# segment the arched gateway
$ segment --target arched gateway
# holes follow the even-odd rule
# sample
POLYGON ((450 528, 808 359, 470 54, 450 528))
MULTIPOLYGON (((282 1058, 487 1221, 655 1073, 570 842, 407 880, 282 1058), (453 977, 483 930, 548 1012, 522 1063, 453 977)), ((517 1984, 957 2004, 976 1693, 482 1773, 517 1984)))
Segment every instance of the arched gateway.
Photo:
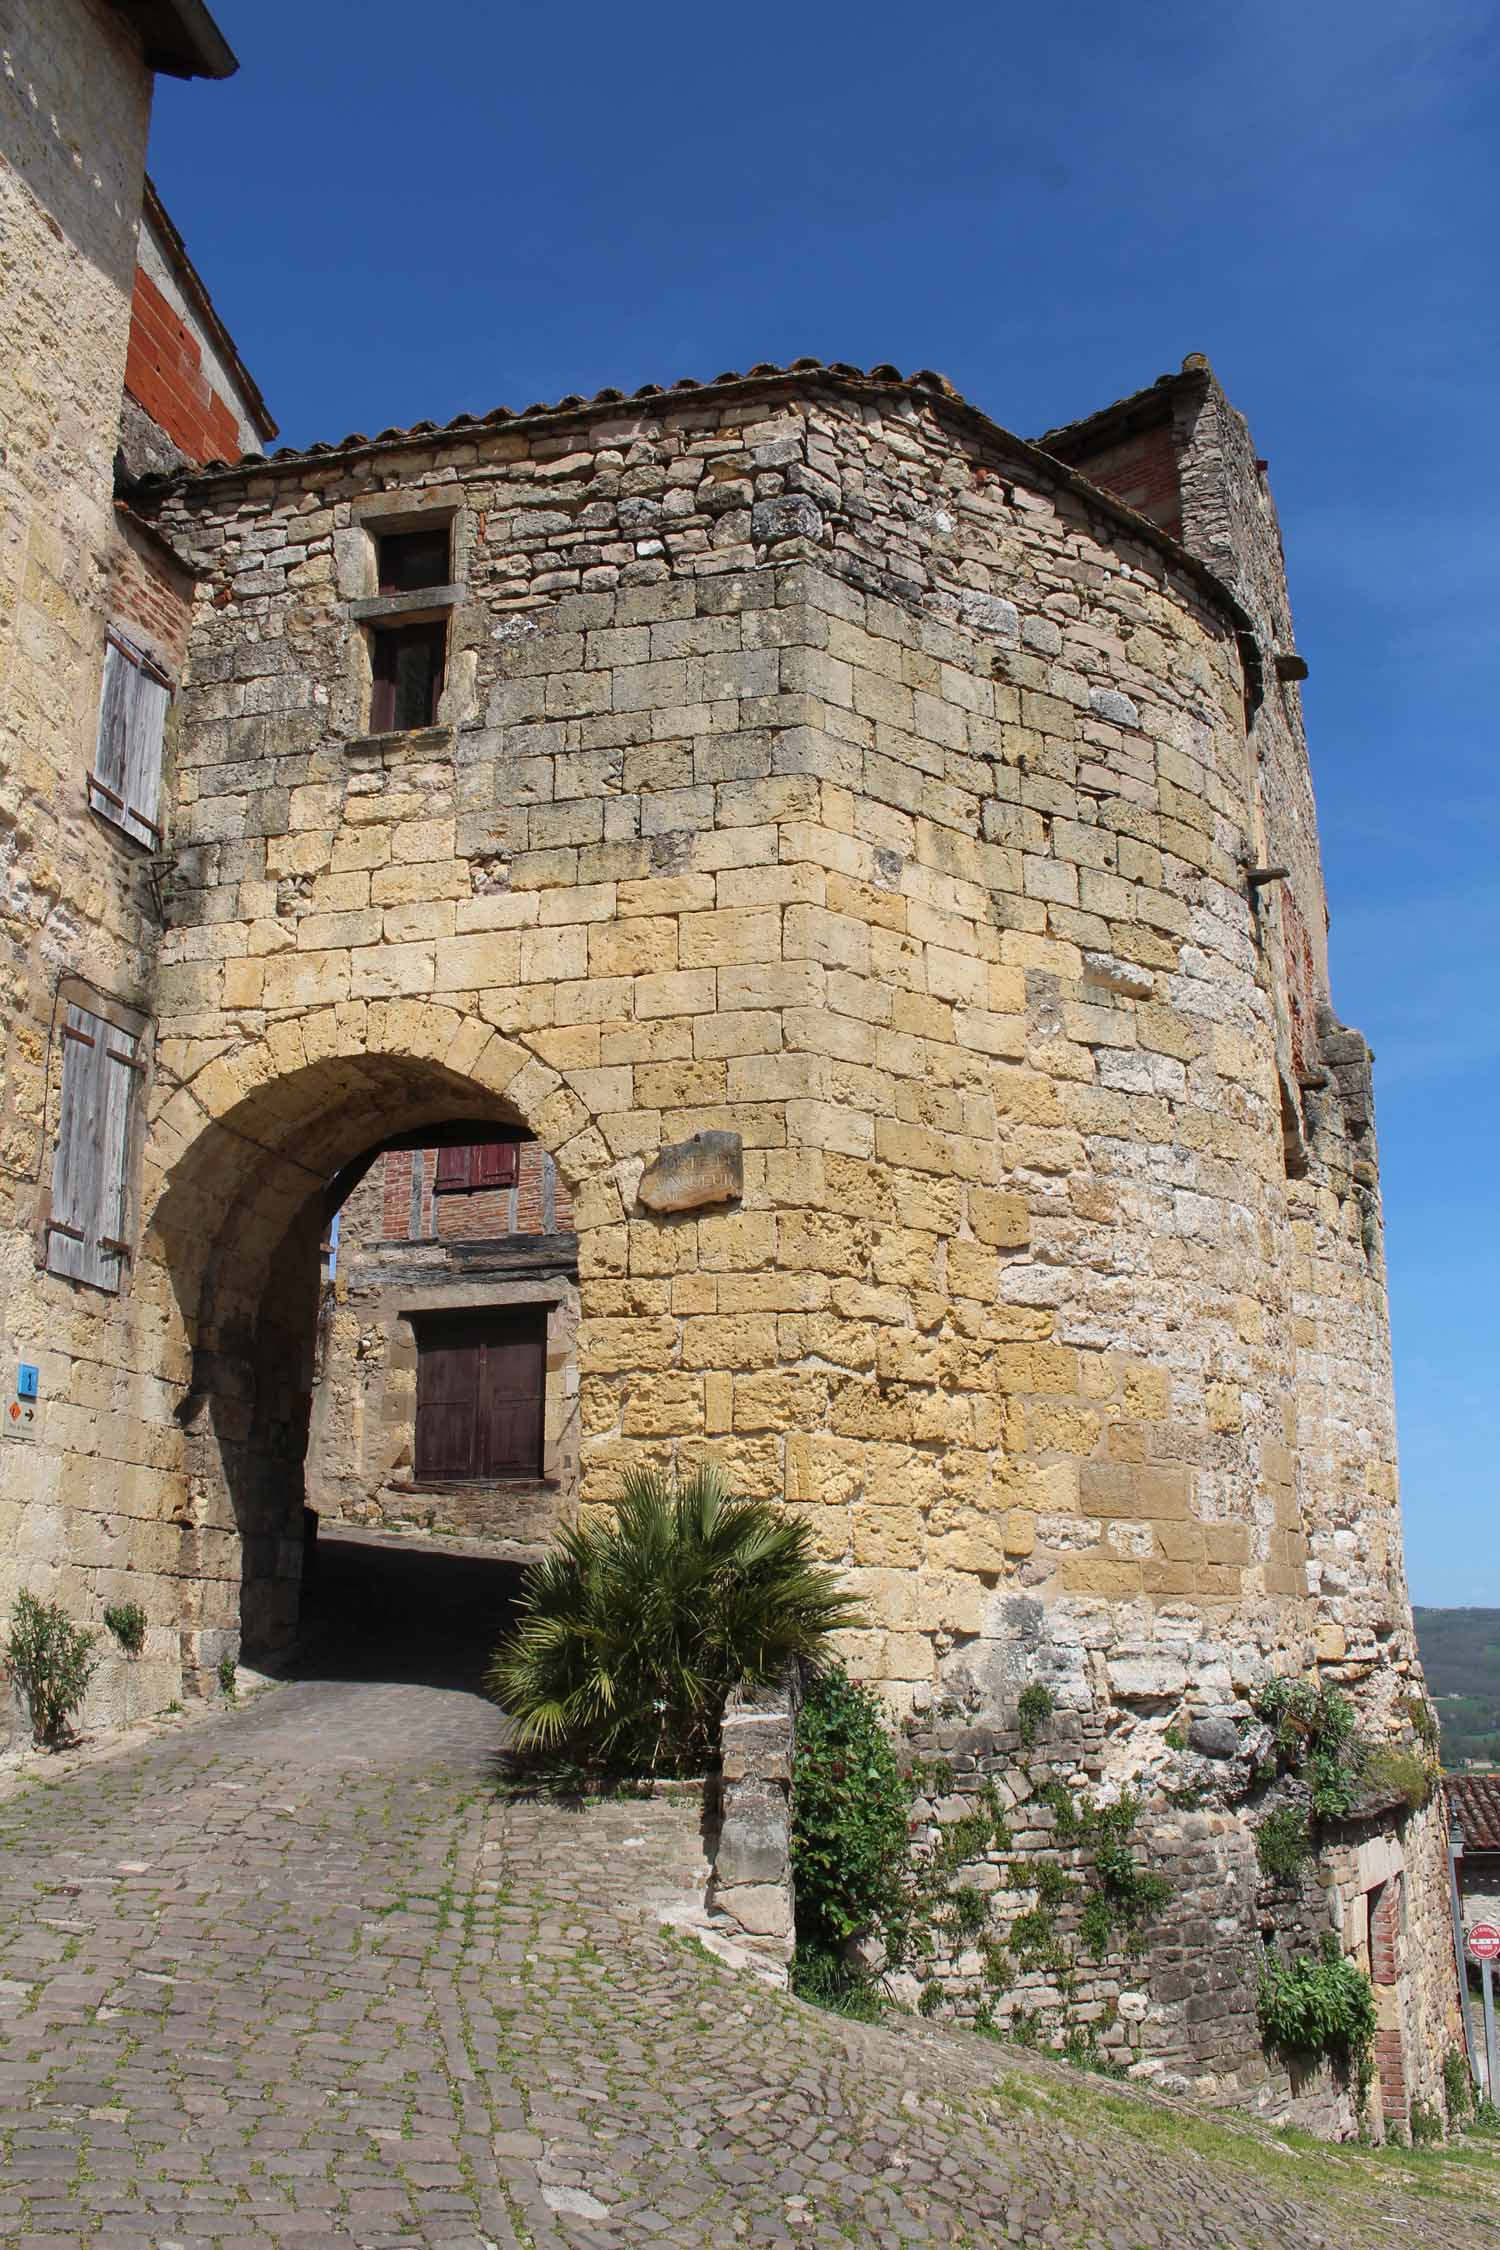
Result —
POLYGON ((169 1093, 147 1139, 148 1208, 137 1286, 169 1305, 186 1378, 173 1412, 181 1433, 178 1457, 164 1467, 164 1518, 178 1530, 184 1662, 189 1673, 208 1680, 225 1654, 283 1646, 295 1630, 301 1569, 303 1486, 322 1242, 331 1216, 363 1166, 392 1141, 463 1122, 525 1133, 530 1128, 511 1086, 561 1126, 577 1122, 575 1107, 555 1101, 561 1082, 523 1050, 448 1008, 310 1010, 295 1039, 239 1051, 227 1070, 214 1061, 169 1093))
MULTIPOLYGON (((189 656, 168 748, 169 855, 150 1024, 129 1032, 149 1120, 136 1262, 117 1298, 71 1310, 78 1394, 109 1396, 113 1424, 58 1423, 76 1554, 116 1509, 162 1656, 169 1632, 199 1678, 245 1627, 271 1637, 289 1623, 316 1250, 331 1185, 364 1151, 454 1120, 536 1135, 567 1179, 576 1213, 581 1500, 609 1502, 629 1464, 717 1457, 735 1483, 802 1509, 870 1615, 849 1654, 936 1746, 1011 1743, 1020 1684, 1043 1683, 1095 1776, 1154 1794, 1196 1952, 1147 2030, 1179 2067, 1264 2085, 1253 1994, 1259 1876, 1242 1802, 1251 1695, 1275 1674, 1315 1668, 1387 1747, 1410 1747, 1422 1690, 1402 1569, 1368 1054, 1329 1005, 1322 882, 1275 515, 1246 431, 1201 362, 1038 448, 995 428, 934 377, 807 367, 369 439, 201 473, 158 493, 156 525, 198 573, 189 656), (644 1167, 703 1132, 735 1158, 717 1190, 639 1194, 644 1167)), ((1374 1961, 1372 1921, 1406 1885, 1406 1936, 1384 1948, 1383 2036, 1429 2086, 1451 1986, 1437 1815, 1384 1806, 1328 1862, 1346 1947, 1374 1961)))

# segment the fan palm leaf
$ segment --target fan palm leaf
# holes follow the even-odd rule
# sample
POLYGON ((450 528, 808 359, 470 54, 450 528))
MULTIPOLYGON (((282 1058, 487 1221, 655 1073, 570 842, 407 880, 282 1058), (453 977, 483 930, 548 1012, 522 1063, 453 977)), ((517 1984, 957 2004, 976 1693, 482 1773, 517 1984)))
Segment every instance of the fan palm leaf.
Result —
POLYGON ((495 1653, 487 1684, 512 1718, 515 1748, 597 1766, 686 1770, 713 1755, 725 1698, 738 1681, 768 1685, 796 1659, 816 1667, 826 1659, 829 1636, 860 1621, 855 1602, 813 1554, 808 1526, 768 1501, 731 1497, 717 1471, 703 1467, 679 1483, 646 1469, 629 1473, 613 1517, 566 1530, 553 1552, 527 1574, 514 1627, 495 1653))

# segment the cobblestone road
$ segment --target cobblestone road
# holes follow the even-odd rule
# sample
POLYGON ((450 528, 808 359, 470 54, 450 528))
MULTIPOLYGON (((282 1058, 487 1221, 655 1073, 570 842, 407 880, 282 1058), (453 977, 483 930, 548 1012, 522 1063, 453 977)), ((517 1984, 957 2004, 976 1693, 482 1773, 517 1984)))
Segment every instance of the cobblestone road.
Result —
POLYGON ((1495 2244, 1494 2206, 1425 2203, 1383 2179, 1335 2198, 1302 2190, 1297 2157, 1277 2149, 1260 2169, 1124 2130, 1094 2083, 933 2026, 848 2027, 732 1972, 662 1929, 644 1893, 680 1890, 698 1851, 696 1811, 684 1804, 610 1802, 581 1812, 497 1799, 487 1780, 497 1720, 472 1694, 336 1679, 293 1685, 0 1801, 0 2241, 9 2245, 219 2245, 221 2250, 297 2250, 297 2245, 626 2247, 733 2243, 1179 2245, 1495 2244))

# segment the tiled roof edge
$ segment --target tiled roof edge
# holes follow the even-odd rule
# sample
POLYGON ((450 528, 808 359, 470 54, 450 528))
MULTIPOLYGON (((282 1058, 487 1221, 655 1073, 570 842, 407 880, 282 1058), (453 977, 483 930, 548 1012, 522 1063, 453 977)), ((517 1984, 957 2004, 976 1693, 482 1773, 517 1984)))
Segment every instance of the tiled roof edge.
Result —
POLYGON ((1033 441, 1040 449, 1068 458, 1075 452, 1094 451, 1137 428, 1148 427, 1169 419, 1176 400, 1184 394, 1200 394, 1213 380, 1211 365, 1202 354, 1189 354, 1176 373, 1164 373, 1151 384, 1070 423, 1052 428, 1033 441))
POLYGON ((590 421, 603 410, 665 410, 701 398, 794 392, 819 382, 854 395, 861 391, 906 392, 942 409, 990 445, 997 445, 1051 484, 1070 490, 1161 554, 1211 598, 1242 634, 1255 635, 1254 622, 1229 587, 1188 548, 1042 445, 1009 432, 960 394, 945 377, 927 368, 906 376, 888 362, 864 371, 850 364, 803 358, 784 367, 761 362, 744 374, 731 371, 704 383, 686 377, 669 386, 647 384, 630 393, 607 388, 588 398, 573 393, 554 403, 535 403, 518 412, 501 406, 480 417, 463 412, 444 424, 426 422, 382 431, 373 438, 355 432, 335 444, 316 444, 304 449, 282 448, 272 455, 244 455, 237 463, 209 462, 162 484, 191 497, 237 479, 436 445, 450 438, 515 426, 526 430, 590 421))

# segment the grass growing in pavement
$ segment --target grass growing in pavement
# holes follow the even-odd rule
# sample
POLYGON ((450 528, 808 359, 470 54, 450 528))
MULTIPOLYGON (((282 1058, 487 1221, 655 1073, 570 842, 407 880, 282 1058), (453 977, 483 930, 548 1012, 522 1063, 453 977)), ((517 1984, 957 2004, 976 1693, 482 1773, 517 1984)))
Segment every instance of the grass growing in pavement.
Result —
POLYGON ((1392 2144, 1374 2148, 1354 2143, 1330 2143, 1293 2127, 1267 2128, 1226 2115, 1210 2117, 1147 2100, 1105 2093, 1081 2081, 1076 2085, 1012 2079, 1004 2082, 1008 2100, 1050 2103, 1074 2117, 1105 2124, 1128 2137, 1158 2148, 1256 2173, 1266 2184, 1298 2195, 1319 2194, 1347 2202, 1404 2190, 1425 2197, 1460 2201, 1472 2208, 1478 2199, 1500 2201, 1500 2141, 1491 2135, 1469 2135, 1442 2145, 1414 2148, 1392 2144))

